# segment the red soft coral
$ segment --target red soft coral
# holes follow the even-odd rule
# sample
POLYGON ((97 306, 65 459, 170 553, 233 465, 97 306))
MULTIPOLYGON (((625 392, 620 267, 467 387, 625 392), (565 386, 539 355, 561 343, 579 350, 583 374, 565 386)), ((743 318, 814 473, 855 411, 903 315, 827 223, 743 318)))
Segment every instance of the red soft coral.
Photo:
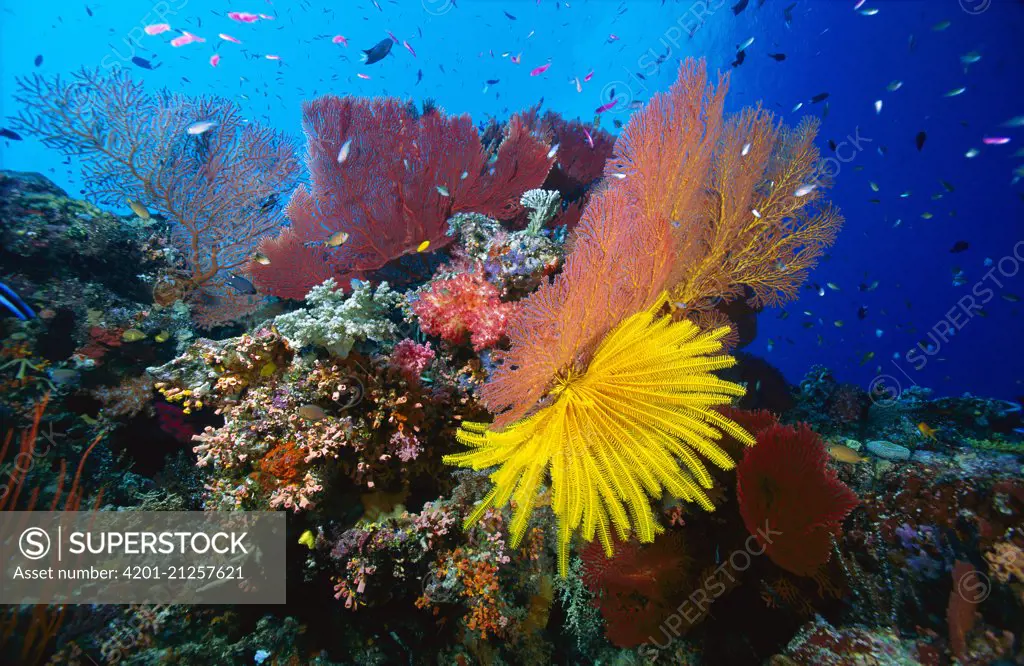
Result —
POLYGON ((828 560, 831 552, 831 535, 839 529, 839 524, 858 502, 856 495, 838 479, 835 471, 827 466, 828 454, 819 436, 804 423, 797 428, 775 424, 766 428, 757 435, 758 444, 747 450, 737 469, 737 493, 741 514, 748 531, 757 538, 775 564, 795 574, 809 576, 828 560))
POLYGON ((428 341, 424 346, 410 339, 404 339, 397 343, 389 360, 389 365, 395 369, 411 384, 419 384, 421 374, 431 363, 436 356, 428 341))
POLYGON ((514 308, 514 304, 502 302, 499 297, 499 291, 478 272, 459 273, 452 278, 433 281, 412 305, 412 309, 419 319, 421 329, 429 335, 436 335, 449 342, 457 344, 465 342, 468 336, 476 352, 480 351, 497 343, 505 333, 508 318, 514 308))

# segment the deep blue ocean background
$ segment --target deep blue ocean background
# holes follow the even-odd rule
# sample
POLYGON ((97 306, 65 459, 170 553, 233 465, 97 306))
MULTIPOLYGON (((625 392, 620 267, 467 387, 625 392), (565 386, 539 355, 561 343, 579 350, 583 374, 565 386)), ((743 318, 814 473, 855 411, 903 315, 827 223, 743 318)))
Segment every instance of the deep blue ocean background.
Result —
MULTIPOLYGON (((818 144, 830 156, 828 140, 860 146, 844 148, 832 197, 847 219, 837 243, 810 279, 798 302, 760 315, 758 337, 747 351, 763 356, 796 383, 814 362, 831 367, 839 379, 867 388, 880 380, 890 389, 920 384, 947 396, 964 392, 1020 400, 1024 358, 1019 351, 1024 274, 1013 248, 1024 239, 1024 184, 1013 180, 1021 166, 1024 129, 1000 126, 1023 113, 1024 4, 1015 0, 868 0, 856 11, 854 0, 753 0, 738 14, 723 0, 495 2, 476 0, 362 0, 327 3, 199 0, 8 2, 0 10, 0 117, 16 113, 15 77, 124 66, 154 88, 165 87, 192 95, 219 94, 237 101, 248 117, 301 136, 301 101, 326 93, 436 100, 447 112, 501 118, 539 102, 569 118, 593 119, 596 108, 615 98, 619 104, 601 116, 601 126, 617 134, 612 120, 628 121, 630 101, 645 101, 674 81, 680 57, 705 57, 711 68, 731 72, 729 110, 760 101, 790 124, 807 112, 824 118, 818 144), (410 44, 416 55, 397 44, 385 61, 364 67, 358 53, 387 37, 389 32, 410 44), (275 18, 245 25, 227 19, 227 11, 262 12, 275 18), (985 314, 963 315, 957 303, 974 289, 985 314), (202 36, 207 42, 171 48, 179 29, 202 36), (143 25, 169 22, 174 31, 148 37, 143 25), (751 38, 743 64, 733 68, 738 45, 751 38), (985 137, 1009 136, 1007 145, 983 146, 985 137), (948 330, 947 316, 960 328, 953 336, 927 335, 948 330), (546 73, 531 78, 530 70, 551 61, 546 73), (966 66, 961 58, 974 51, 981 59, 966 66), (240 45, 218 39, 220 31, 244 42, 240 45), (153 70, 131 63, 132 56, 147 60, 153 70), (949 251, 960 240, 970 245, 964 252, 949 251), (919 132, 927 134, 921 151, 914 144, 919 132), (218 68, 208 64, 214 52, 222 55, 218 68), (830 94, 823 103, 809 102, 820 93, 830 94), (886 86, 897 79, 903 87, 889 92, 886 86), (973 160, 964 155, 971 147, 981 151, 973 160), (933 347, 908 354, 920 342, 933 347), (342 34, 349 46, 331 42, 342 34)), ((42 172, 73 194, 81 188, 78 166, 28 136, 24 141, 0 141, 0 168, 42 172)))

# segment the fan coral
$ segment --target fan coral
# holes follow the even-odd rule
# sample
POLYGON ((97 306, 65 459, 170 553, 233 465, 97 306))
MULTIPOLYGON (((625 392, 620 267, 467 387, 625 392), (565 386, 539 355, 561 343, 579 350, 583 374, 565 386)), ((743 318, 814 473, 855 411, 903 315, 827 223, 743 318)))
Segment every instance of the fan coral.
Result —
POLYGON ((733 365, 731 356, 715 356, 726 328, 701 333, 690 321, 675 323, 658 313, 666 304, 665 294, 652 307, 625 320, 602 341, 586 369, 570 368, 557 377, 549 406, 503 430, 488 430, 488 424, 467 422, 456 437, 474 450, 444 457, 447 463, 479 469, 501 465, 491 476, 495 486, 465 522, 472 525, 490 507, 502 507, 512 498, 516 506, 510 529, 513 548, 522 541, 543 475, 550 469, 553 508, 559 525, 559 571, 564 577, 568 566, 568 547, 573 534, 579 530, 588 542, 597 535, 609 557, 613 551, 610 526, 624 542, 635 529, 641 542, 651 542, 662 529, 651 512, 648 496, 660 498, 663 488, 676 497, 694 501, 709 511, 715 508, 703 489, 712 487, 711 476, 695 453, 700 453, 720 467, 729 470, 735 463, 715 442, 724 433, 751 445, 754 438, 712 408, 744 393, 743 387, 714 377, 710 372, 733 365))
MULTIPOLYGON (((170 93, 148 94, 122 70, 108 76, 85 69, 69 80, 35 77, 19 80, 17 99, 25 108, 14 125, 40 136, 43 144, 83 159, 84 174, 90 196, 101 203, 124 207, 130 199, 172 219, 171 243, 184 259, 186 268, 179 281, 185 287, 169 290, 187 295, 197 310, 198 322, 210 327, 253 312, 262 300, 240 293, 227 283, 233 272, 243 272, 259 240, 283 222, 274 202, 297 184, 299 165, 293 144, 282 134, 246 120, 235 103, 217 97, 195 98, 170 93), (186 131, 200 118, 216 122, 212 128, 197 136, 186 131)), ((159 291, 168 291, 167 285, 157 285, 159 291)))
POLYGON ((303 121, 308 141, 308 164, 312 179, 311 189, 298 187, 285 210, 292 225, 277 238, 264 243, 262 250, 272 261, 267 265, 251 264, 254 281, 266 292, 282 297, 301 299, 311 287, 333 274, 345 286, 352 277, 362 278, 400 257, 425 263, 417 247, 428 240, 433 251, 444 247, 453 240, 446 234, 447 220, 458 211, 472 211, 505 220, 522 212, 519 198, 523 192, 540 186, 552 165, 547 146, 514 116, 509 123, 503 141, 491 161, 469 116, 448 117, 434 108, 416 117, 399 99, 369 100, 325 96, 303 104, 303 121), (333 249, 321 243, 338 230, 349 234, 347 242, 333 249))
POLYGON ((485 280, 479 271, 460 273, 451 278, 433 281, 410 306, 419 319, 421 329, 428 335, 436 335, 449 342, 458 344, 470 339, 474 350, 478 352, 497 343, 505 333, 508 317, 514 310, 514 304, 501 302, 497 288, 485 280))
POLYGON ((741 514, 748 531, 757 538, 775 564, 795 574, 809 576, 828 560, 831 552, 831 535, 837 531, 841 522, 858 503, 856 495, 837 478, 836 472, 827 466, 828 454, 818 435, 802 423, 798 429, 789 426, 773 425, 761 431, 757 437, 758 446, 747 450, 737 468, 737 494, 741 514), (767 524, 775 537, 767 541, 760 531, 767 524))

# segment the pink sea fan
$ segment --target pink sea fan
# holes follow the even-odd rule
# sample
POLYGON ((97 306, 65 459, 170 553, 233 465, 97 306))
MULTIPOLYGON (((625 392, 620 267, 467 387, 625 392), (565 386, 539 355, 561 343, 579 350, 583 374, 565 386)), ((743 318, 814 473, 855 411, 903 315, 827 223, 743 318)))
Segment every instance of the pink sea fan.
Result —
POLYGON ((424 344, 419 344, 410 339, 404 339, 396 345, 389 360, 390 365, 401 373, 410 384, 419 384, 421 374, 435 358, 435 353, 428 342, 424 344))
POLYGON ((451 279, 434 280, 412 305, 412 309, 419 319, 422 330, 429 335, 436 335, 449 342, 457 344, 465 342, 468 336, 474 350, 478 352, 497 343, 505 333, 509 315, 514 311, 514 305, 500 301, 498 288, 488 283, 480 272, 460 273, 451 279))

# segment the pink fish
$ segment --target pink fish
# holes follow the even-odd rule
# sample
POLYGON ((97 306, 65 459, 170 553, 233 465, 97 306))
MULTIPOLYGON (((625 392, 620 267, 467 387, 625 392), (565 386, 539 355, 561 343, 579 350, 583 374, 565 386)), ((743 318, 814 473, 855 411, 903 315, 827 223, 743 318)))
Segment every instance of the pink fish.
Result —
POLYGON ((393 41, 396 44, 400 43, 400 42, 396 36, 390 31, 386 31, 389 36, 393 41))
POLYGON ((231 36, 224 33, 219 33, 219 37, 224 40, 238 44, 242 43, 241 41, 231 36))
POLYGON ((171 40, 172 47, 179 47, 196 42, 201 43, 206 41, 205 39, 195 35, 184 30, 182 35, 171 40))
POLYGON ((279 60, 282 58, 278 55, 272 54, 267 54, 266 53, 265 58, 269 60, 279 60))
POLYGON ((620 39, 618 36, 613 33, 610 33, 608 38, 608 42, 610 43, 616 41, 620 39))
POLYGON ((335 44, 341 44, 346 47, 348 46, 348 42, 347 38, 339 34, 332 38, 332 42, 335 44))
POLYGON ((537 76, 547 71, 550 68, 551 64, 550 62, 538 67, 537 67, 530 72, 530 76, 537 76))
POLYGON ((219 54, 215 54, 210 57, 209 61, 210 67, 218 67, 221 57, 219 54))
POLYGON ((520 64, 521 62, 521 52, 520 54, 513 55, 510 59, 513 64, 520 64))
POLYGON ((371 78, 370 76, 362 73, 357 73, 357 77, 366 80, 370 80, 371 78))
POLYGON ((594 142, 590 133, 586 128, 582 128, 589 146, 592 150, 594 147, 594 142))
POLYGON ((593 69, 584 77, 583 81, 585 82, 589 82, 592 78, 594 74, 594 73, 593 69))
POLYGON ((415 57, 416 57, 416 53, 412 46, 406 41, 402 40, 402 45, 415 57))
POLYGON ((144 29, 145 33, 152 36, 157 35, 170 30, 171 28, 169 24, 165 23, 159 24, 153 24, 145 26, 144 29))
POLYGON ((982 140, 985 145, 1004 145, 1010 142, 1011 139, 1008 137, 984 137, 982 140))
POLYGON ((617 100, 613 100, 598 107, 594 112, 598 114, 608 111, 616 106, 617 100))
POLYGON ((858 0, 855 5, 853 9, 854 9, 854 11, 858 10, 865 4, 866 0, 858 0))
POLYGON ((261 18, 259 15, 245 12, 229 12, 228 17, 232 20, 243 23, 252 23, 257 21, 261 18))

